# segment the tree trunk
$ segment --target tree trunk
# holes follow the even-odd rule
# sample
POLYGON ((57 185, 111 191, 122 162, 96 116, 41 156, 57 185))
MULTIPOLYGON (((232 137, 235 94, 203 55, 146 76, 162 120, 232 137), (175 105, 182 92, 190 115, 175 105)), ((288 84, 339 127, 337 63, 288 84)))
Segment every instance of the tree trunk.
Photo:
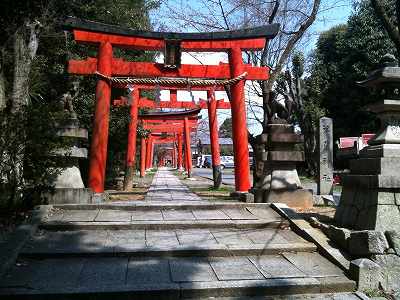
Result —
POLYGON ((2 57, 0 57, 0 113, 5 108, 7 103, 6 99, 5 86, 5 80, 3 68, 3 64, 2 57))
POLYGON ((35 21, 31 23, 27 22, 20 28, 16 32, 14 35, 14 59, 13 82, 11 98, 11 118, 18 118, 17 126, 21 126, 20 129, 15 131, 19 133, 19 141, 21 141, 19 145, 15 145, 18 150, 17 153, 10 153, 10 156, 14 157, 12 164, 11 178, 10 179, 13 184, 13 192, 12 194, 14 199, 10 199, 10 202, 15 202, 21 198, 24 183, 23 172, 25 148, 24 142, 26 133, 24 129, 26 116, 24 110, 29 100, 29 81, 32 64, 37 52, 38 44, 39 23, 35 21))
POLYGON ((20 28, 16 32, 14 36, 14 67, 12 97, 11 95, 12 103, 12 112, 20 111, 29 101, 29 78, 33 60, 35 58, 38 46, 38 37, 39 23, 35 22, 29 23, 27 22, 20 28))

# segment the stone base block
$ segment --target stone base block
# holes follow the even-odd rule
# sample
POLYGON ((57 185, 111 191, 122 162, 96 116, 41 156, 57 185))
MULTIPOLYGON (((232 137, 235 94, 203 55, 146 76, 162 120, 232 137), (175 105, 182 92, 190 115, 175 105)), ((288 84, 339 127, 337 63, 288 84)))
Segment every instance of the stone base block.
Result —
POLYGON ((92 198, 91 203, 100 203, 109 201, 110 197, 110 195, 106 192, 102 192, 104 193, 93 193, 93 194, 92 198))
POLYGON ((349 253, 356 257, 369 257, 374 254, 384 254, 389 247, 388 243, 385 236, 384 232, 371 230, 365 230, 361 231, 355 231, 350 234, 349 243, 348 241, 349 247, 349 253))
POLYGON ((313 197, 312 193, 308 190, 304 189, 296 189, 298 190, 287 191, 273 190, 265 191, 264 196, 264 201, 262 202, 273 203, 271 202, 284 203, 290 207, 294 207, 309 208, 313 207, 313 197))
POLYGON ((47 193, 43 195, 47 200, 49 204, 85 204, 92 203, 93 192, 89 189, 85 188, 81 188, 77 189, 73 188, 56 188, 54 193, 47 193))
POLYGON ((230 197, 237 199, 242 202, 250 203, 254 203, 256 201, 254 201, 255 199, 253 194, 244 192, 239 192, 235 191, 230 193, 230 197))
POLYGON ((369 189, 358 186, 344 186, 341 197, 340 202, 335 214, 335 222, 340 226, 360 230, 369 230, 386 231, 391 230, 400 231, 400 189, 383 189, 373 188, 369 189))
POLYGON ((395 293, 400 293, 400 257, 396 255, 392 254, 386 254, 384 255, 376 255, 374 260, 381 268, 381 272, 383 279, 381 283, 382 288, 386 291, 391 291, 395 293))
POLYGON ((381 267, 376 263, 371 260, 367 259, 358 259, 351 261, 349 272, 351 278, 357 281, 358 286, 358 290, 362 291, 371 290, 376 290, 379 288, 379 284, 382 280, 381 271, 381 267))
POLYGON ((80 189, 84 188, 84 184, 82 179, 80 169, 76 166, 70 166, 63 169, 62 170, 60 174, 58 175, 55 183, 55 187, 58 189, 62 189, 66 188, 71 189, 80 189))

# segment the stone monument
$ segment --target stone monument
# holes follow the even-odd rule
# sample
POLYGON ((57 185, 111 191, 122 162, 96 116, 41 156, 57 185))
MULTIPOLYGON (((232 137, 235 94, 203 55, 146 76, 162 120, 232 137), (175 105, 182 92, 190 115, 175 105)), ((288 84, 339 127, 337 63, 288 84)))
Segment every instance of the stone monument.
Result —
POLYGON ((71 141, 71 146, 66 148, 56 150, 52 155, 57 159, 60 172, 55 181, 55 189, 53 193, 49 193, 44 196, 48 199, 49 204, 74 203, 90 203, 92 198, 92 193, 90 189, 85 188, 79 167, 79 159, 87 159, 87 150, 84 146, 88 139, 88 135, 87 130, 80 127, 78 119, 73 107, 73 99, 78 95, 78 84, 74 83, 73 91, 75 92, 73 96, 68 92, 64 94, 60 103, 60 107, 67 116, 67 118, 59 126, 58 135, 71 141))
POLYGON ((260 137, 260 142, 266 145, 267 151, 260 152, 260 156, 257 161, 264 161, 263 175, 261 173, 261 179, 253 189, 255 196, 255 202, 277 202, 284 203, 292 207, 312 207, 313 203, 312 193, 308 190, 302 188, 301 183, 296 168, 296 163, 304 161, 304 152, 295 149, 295 145, 303 142, 303 136, 294 132, 294 126, 289 124, 286 120, 279 118, 274 118, 267 126, 267 130, 268 134, 262 134, 260 137))
POLYGON ((400 91, 400 68, 394 57, 390 55, 385 55, 382 61, 383 67, 371 73, 367 79, 358 84, 371 88, 377 101, 366 109, 376 113, 381 122, 381 128, 374 138, 368 141, 369 145, 360 151, 360 158, 350 161, 350 174, 343 177, 343 190, 339 206, 335 215, 335 220, 338 225, 352 229, 386 231, 393 230, 399 232, 400 228, 400 91))
POLYGON ((332 118, 322 117, 319 121, 319 149, 318 182, 317 191, 318 195, 331 195, 333 191, 333 141, 332 118))

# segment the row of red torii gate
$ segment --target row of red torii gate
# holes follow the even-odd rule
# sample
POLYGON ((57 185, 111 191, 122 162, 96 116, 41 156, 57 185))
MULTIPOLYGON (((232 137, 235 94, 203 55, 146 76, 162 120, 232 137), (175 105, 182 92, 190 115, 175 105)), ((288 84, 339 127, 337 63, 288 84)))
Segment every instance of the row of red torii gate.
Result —
POLYGON ((124 187, 131 186, 135 165, 138 122, 151 133, 141 139, 140 172, 143 177, 145 169, 151 168, 154 154, 154 145, 160 143, 172 143, 172 155, 176 160, 178 169, 184 165, 190 177, 192 167, 190 133, 196 130, 198 115, 202 109, 208 109, 213 173, 215 183, 220 182, 221 177, 218 136, 217 109, 231 109, 235 172, 235 191, 246 193, 251 188, 244 85, 246 80, 268 80, 270 68, 248 65, 243 62, 243 51, 259 51, 265 48, 267 41, 277 34, 280 25, 275 24, 246 29, 220 32, 192 33, 178 33, 141 31, 69 17, 64 24, 65 29, 72 31, 76 42, 98 46, 98 57, 84 60, 69 60, 68 72, 72 74, 97 76, 96 97, 93 130, 90 153, 89 178, 88 185, 96 193, 102 193, 104 189, 107 151, 110 105, 130 105, 130 119, 126 159, 127 170, 124 187), (182 51, 189 52, 228 52, 229 62, 216 65, 197 65, 181 64, 181 55, 182 51), (151 51, 164 51, 164 63, 126 61, 113 56, 114 48, 151 51), (207 91, 207 99, 201 100, 197 103, 177 100, 177 90, 207 91), (170 99, 166 101, 155 101, 142 97, 142 90, 170 90, 170 99), (127 89, 129 93, 128 98, 112 99, 112 88, 117 89, 127 89), (169 108, 169 112, 158 111, 139 115, 139 108, 148 108, 152 109, 169 108), (215 91, 227 91, 229 102, 215 99, 215 91), (183 156, 183 143, 185 151, 183 156))

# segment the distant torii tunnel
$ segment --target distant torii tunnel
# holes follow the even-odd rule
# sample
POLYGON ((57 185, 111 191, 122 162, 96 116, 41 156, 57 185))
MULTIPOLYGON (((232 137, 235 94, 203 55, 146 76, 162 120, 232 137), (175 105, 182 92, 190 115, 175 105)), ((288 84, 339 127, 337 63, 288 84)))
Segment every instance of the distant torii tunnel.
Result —
MULTIPOLYGON (((176 112, 160 112, 144 114, 139 116, 139 120, 141 120, 143 128, 149 130, 153 133, 166 133, 174 134, 175 140, 178 150, 178 158, 177 160, 178 168, 182 167, 183 158, 182 153, 182 137, 184 137, 185 153, 185 167, 190 178, 191 174, 192 165, 191 152, 191 147, 190 132, 197 130, 197 120, 200 109, 191 110, 176 112)), ((153 152, 146 151, 146 156, 151 155, 150 161, 152 158, 153 152)))
MULTIPOLYGON (((120 106, 130 105, 130 122, 128 144, 127 158, 126 162, 127 168, 124 183, 124 190, 130 186, 135 163, 133 159, 136 157, 131 152, 136 150, 134 140, 136 140, 137 113, 139 108, 156 109, 156 108, 183 109, 207 109, 209 117, 210 133, 212 156, 212 163, 214 179, 214 186, 219 187, 221 183, 221 173, 218 134, 217 109, 231 109, 231 104, 223 99, 215 100, 215 91, 222 90, 225 88, 218 86, 194 87, 194 90, 199 91, 206 92, 207 99, 199 99, 199 101, 181 101, 177 96, 177 92, 182 88, 171 86, 167 88, 170 94, 168 99, 155 101, 144 97, 140 97, 142 91, 159 88, 157 85, 136 85, 129 87, 131 92, 128 97, 121 97, 113 101, 113 105, 120 106)), ((150 130, 158 130, 155 127, 150 130)))
MULTIPOLYGON (((69 72, 74 74, 89 75, 97 74, 98 78, 96 90, 96 104, 91 145, 89 173, 89 186, 95 193, 104 192, 105 172, 107 153, 109 114, 111 99, 111 87, 126 88, 129 83, 135 86, 158 86, 162 89, 186 89, 189 85, 192 90, 202 89, 206 86, 216 89, 229 88, 232 122, 235 164, 235 186, 237 192, 248 192, 250 185, 250 174, 246 119, 244 87, 244 79, 251 80, 267 80, 269 76, 269 68, 252 66, 243 63, 242 51, 258 51, 264 48, 267 40, 272 38, 278 33, 279 25, 275 24, 240 30, 217 32, 195 33, 180 33, 137 31, 120 27, 73 18, 67 18, 63 28, 73 31, 75 42, 98 45, 98 57, 81 61, 71 60, 69 64, 69 72), (206 65, 181 65, 180 60, 181 51, 196 52, 227 52, 229 57, 229 63, 214 66, 206 65), (113 51, 114 47, 121 48, 155 51, 164 51, 165 63, 161 64, 146 62, 129 62, 113 57, 113 51), (118 78, 114 76, 121 76, 125 78, 118 78)), ((139 88, 134 88, 133 93, 138 93, 139 88)), ((140 94, 136 94, 136 99, 140 98, 140 94)), ((217 101, 213 101, 214 105, 218 106, 217 101)), ((213 94, 207 97, 212 98, 213 94)))

